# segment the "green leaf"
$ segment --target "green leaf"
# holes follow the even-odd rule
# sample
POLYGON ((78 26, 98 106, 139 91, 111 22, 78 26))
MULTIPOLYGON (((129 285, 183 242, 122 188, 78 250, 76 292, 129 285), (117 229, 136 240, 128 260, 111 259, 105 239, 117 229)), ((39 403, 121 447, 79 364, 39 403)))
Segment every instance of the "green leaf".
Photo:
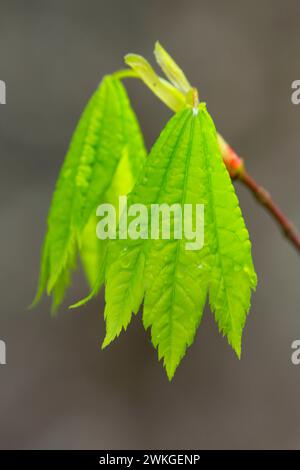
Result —
POLYGON ((185 204, 191 204, 195 210, 196 204, 204 204, 204 247, 196 250, 187 249, 188 238, 176 239, 172 231, 169 239, 125 240, 109 240, 106 273, 106 305, 105 312, 107 331, 104 346, 110 343, 130 321, 132 312, 137 312, 144 296, 143 322, 146 328, 151 327, 152 342, 158 350, 159 359, 163 358, 168 377, 171 379, 188 346, 192 344, 196 330, 200 322, 206 298, 209 293, 211 307, 215 314, 219 327, 239 355, 242 331, 249 306, 251 288, 255 288, 256 278, 251 257, 250 242, 233 187, 221 157, 214 125, 203 103, 196 109, 186 109, 178 113, 171 119, 154 146, 147 160, 142 175, 129 197, 128 206, 138 203, 146 205, 148 209, 154 204, 178 205, 184 210, 185 204))
POLYGON ((87 276, 91 286, 97 276, 97 270, 101 272, 107 245, 96 239, 95 222, 96 207, 103 202, 115 200, 119 191, 129 192, 144 163, 146 153, 139 127, 125 90, 120 81, 111 76, 107 76, 103 80, 89 102, 77 126, 57 182, 48 218, 48 229, 44 244, 39 285, 34 304, 38 301, 46 287, 49 295, 53 293, 53 309, 59 305, 69 284, 71 272, 75 266, 78 251, 80 251, 87 276))
POLYGON ((191 88, 191 86, 184 73, 180 67, 176 63, 173 59, 162 46, 157 40, 155 46, 154 53, 157 62, 167 77, 174 86, 183 93, 185 94, 189 92, 191 88))
POLYGON ((164 103, 171 109, 176 112, 181 109, 185 106, 185 95, 179 90, 166 80, 158 76, 152 67, 147 60, 143 57, 137 54, 127 54, 125 57, 125 63, 131 67, 135 71, 139 77, 154 94, 164 103))

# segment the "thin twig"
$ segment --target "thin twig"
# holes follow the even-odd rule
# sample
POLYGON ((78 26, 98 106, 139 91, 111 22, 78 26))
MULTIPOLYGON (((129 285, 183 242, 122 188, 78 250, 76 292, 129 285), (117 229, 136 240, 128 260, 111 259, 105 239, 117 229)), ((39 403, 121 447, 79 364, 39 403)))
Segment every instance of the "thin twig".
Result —
POLYGON ((265 208, 278 223, 287 239, 291 242, 300 254, 300 237, 293 225, 271 198, 270 194, 249 175, 245 168, 243 160, 239 157, 225 140, 219 135, 218 138, 223 159, 231 177, 240 181, 250 190, 260 204, 264 206, 265 208))
POLYGON ((264 188, 257 184, 255 180, 244 170, 237 177, 237 179, 247 186, 253 194, 258 201, 260 202, 279 224, 284 234, 292 243, 299 253, 300 251, 300 237, 293 225, 276 204, 275 204, 270 195, 264 188))

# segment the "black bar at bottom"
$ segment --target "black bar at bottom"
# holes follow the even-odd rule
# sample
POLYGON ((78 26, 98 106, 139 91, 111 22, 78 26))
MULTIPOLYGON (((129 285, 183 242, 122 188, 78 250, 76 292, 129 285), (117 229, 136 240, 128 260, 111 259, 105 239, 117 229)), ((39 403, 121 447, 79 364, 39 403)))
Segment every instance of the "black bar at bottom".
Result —
POLYGON ((252 451, 246 450, 229 451, 223 450, 186 450, 176 451, 170 450, 166 451, 158 450, 141 450, 137 451, 133 450, 118 451, 100 450, 102 451, 92 450, 35 450, 0 450, 0 468, 5 468, 10 465, 19 466, 29 465, 32 468, 47 466, 61 465, 70 468, 100 468, 104 466, 117 466, 120 468, 129 468, 133 469, 140 465, 201 465, 214 463, 226 463, 235 464, 265 462, 287 463, 287 458, 291 455, 294 459, 299 451, 261 450, 263 451, 253 450, 252 451))

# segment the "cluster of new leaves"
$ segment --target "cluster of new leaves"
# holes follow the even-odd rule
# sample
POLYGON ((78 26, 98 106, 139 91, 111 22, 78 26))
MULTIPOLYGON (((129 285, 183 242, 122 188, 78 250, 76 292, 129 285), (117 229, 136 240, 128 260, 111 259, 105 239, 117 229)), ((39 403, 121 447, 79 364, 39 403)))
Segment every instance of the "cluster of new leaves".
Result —
POLYGON ((159 78, 144 59, 135 55, 127 56, 126 61, 155 93, 176 112, 164 129, 146 159, 142 137, 135 117, 123 87, 116 77, 106 77, 90 101, 77 127, 57 184, 48 220, 48 230, 44 246, 41 273, 37 299, 46 287, 49 294, 53 294, 54 306, 59 305, 70 278, 70 273, 79 252, 94 294, 105 281, 105 305, 106 335, 102 347, 111 343, 129 323, 133 313, 137 313, 143 301, 143 322, 146 329, 150 327, 153 345, 158 349, 159 359, 163 358, 168 377, 171 379, 188 346, 192 344, 207 298, 220 330, 240 357, 242 331, 250 304, 251 289, 255 288, 256 278, 251 256, 251 245, 231 179, 222 160, 214 124, 204 104, 191 99, 193 91, 182 72, 166 52, 157 44, 156 57, 170 82, 159 78), (204 204, 204 246, 197 250, 186 250, 187 238, 176 238, 171 232, 167 240, 163 236, 124 238, 117 235, 115 239, 97 240, 95 208, 104 201, 116 205, 117 196, 129 193, 127 205, 142 204, 149 209, 155 204, 179 205, 184 212, 184 205, 204 204))

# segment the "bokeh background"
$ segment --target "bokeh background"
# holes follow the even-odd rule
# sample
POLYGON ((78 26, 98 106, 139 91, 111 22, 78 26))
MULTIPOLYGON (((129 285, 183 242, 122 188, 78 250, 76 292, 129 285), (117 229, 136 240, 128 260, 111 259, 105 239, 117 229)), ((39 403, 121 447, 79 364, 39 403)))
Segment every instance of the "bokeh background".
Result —
MULTIPOLYGON (((283 237, 275 224, 244 188, 237 184, 237 190, 253 243, 253 253, 259 281, 244 333, 242 358, 240 362, 219 332, 208 308, 193 344, 170 384, 138 316, 134 318, 127 332, 102 353, 99 346, 104 336, 103 295, 78 310, 69 311, 66 306, 88 293, 82 274, 75 274, 74 284, 56 318, 50 318, 50 301, 45 298, 33 312, 26 310, 35 292, 39 267, 39 253, 45 230, 45 220, 54 184, 76 122, 85 103, 103 75, 120 68, 125 52, 138 52, 152 59, 153 44, 158 38, 182 66, 193 84, 198 87, 220 131, 246 159, 249 172, 264 185, 299 228, 300 108, 291 104, 291 82, 300 78, 300 2, 291 0, 209 1, 74 0, 28 1, 0 0, 0 78, 7 83, 7 104, 0 107, 0 150, 1 298, 0 337, 7 343, 7 366, 0 366, 0 448, 66 449, 182 449, 300 448, 300 368, 291 364, 291 342, 300 338, 300 316, 299 299, 300 257, 283 237)), ((128 81, 128 89, 150 148, 171 113, 139 82, 128 81)))

